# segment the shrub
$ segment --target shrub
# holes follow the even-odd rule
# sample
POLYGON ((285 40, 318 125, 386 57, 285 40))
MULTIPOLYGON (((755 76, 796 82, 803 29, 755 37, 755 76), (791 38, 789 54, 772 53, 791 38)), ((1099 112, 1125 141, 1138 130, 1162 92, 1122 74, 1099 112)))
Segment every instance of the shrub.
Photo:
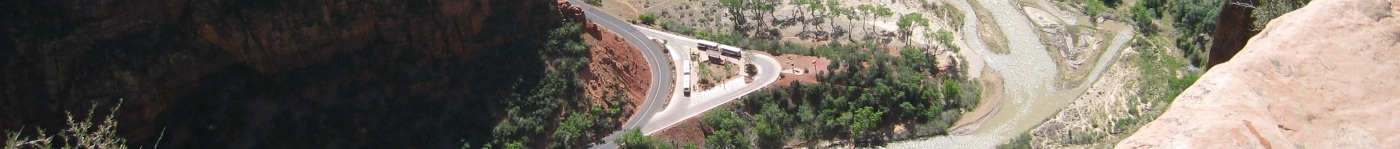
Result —
POLYGON ((643 24, 652 25, 654 25, 656 21, 656 17, 655 14, 651 13, 643 13, 638 16, 638 20, 643 24))
POLYGON ((657 138, 652 137, 643 135, 638 128, 626 129, 623 135, 615 139, 616 142, 620 143, 620 147, 625 149, 630 148, 662 149, 669 149, 672 147, 661 140, 657 138))
MULTIPOLYGON (((68 128, 56 133, 59 138, 57 141, 51 136, 47 136, 45 132, 41 129, 36 129, 38 136, 33 138, 20 136, 20 132, 6 132, 6 137, 4 148, 55 148, 56 146, 62 148, 87 148, 110 149, 123 149, 127 148, 125 139, 117 136, 116 129, 119 123, 110 115, 102 118, 100 122, 95 123, 92 121, 93 113, 97 106, 95 103, 88 111, 87 115, 80 121, 75 121, 74 116, 70 113, 66 113, 68 128)), ((110 114, 115 114, 119 110, 120 102, 116 106, 110 109, 110 114)))
POLYGON ((1132 17, 1135 25, 1139 32, 1146 34, 1155 34, 1157 27, 1151 22, 1159 17, 1158 13, 1157 8, 1145 5, 1145 3, 1139 3, 1139 5, 1136 5, 1131 8, 1132 13, 1133 13, 1132 17))
POLYGON ((1223 2, 1219 0, 1177 0, 1172 6, 1172 13, 1175 18, 1174 25, 1181 34, 1177 39, 1177 47, 1183 51, 1185 56, 1195 65, 1200 66, 1206 59, 1204 52, 1211 41, 1206 38, 1200 38, 1197 36, 1207 36, 1213 34, 1215 29, 1218 12, 1222 6, 1223 2))
POLYGON ((1107 11, 1110 9, 1102 2, 1104 1, 1094 0, 1083 0, 1084 3, 1086 3, 1085 12, 1088 15, 1092 18, 1097 16, 1099 14, 1107 11))
POLYGON ((1302 7, 1312 0, 1262 0, 1257 8, 1251 12, 1252 17, 1256 18, 1252 25, 1255 30, 1260 30, 1264 28, 1269 21, 1282 15, 1302 7))

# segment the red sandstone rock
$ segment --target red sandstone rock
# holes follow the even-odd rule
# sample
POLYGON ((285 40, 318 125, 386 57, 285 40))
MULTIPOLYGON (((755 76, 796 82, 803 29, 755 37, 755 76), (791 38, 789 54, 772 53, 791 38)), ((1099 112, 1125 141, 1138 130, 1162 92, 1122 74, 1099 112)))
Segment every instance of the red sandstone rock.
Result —
POLYGON ((1305 7, 1275 19, 1259 34, 1253 37, 1240 53, 1231 60, 1211 69, 1198 81, 1180 95, 1166 113, 1119 144, 1117 148, 1400 148, 1400 103, 1400 37, 1400 1, 1370 0, 1328 0, 1312 2, 1305 7))

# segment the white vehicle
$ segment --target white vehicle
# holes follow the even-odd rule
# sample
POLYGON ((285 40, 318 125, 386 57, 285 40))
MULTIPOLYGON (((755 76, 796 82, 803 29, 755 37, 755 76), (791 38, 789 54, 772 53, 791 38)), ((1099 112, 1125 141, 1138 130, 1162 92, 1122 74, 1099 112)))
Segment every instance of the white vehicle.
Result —
POLYGON ((719 48, 722 53, 722 54, 731 56, 736 57, 742 57, 742 53, 740 49, 739 48, 727 45, 720 45, 719 48))
POLYGON ((710 50, 717 49, 720 45, 716 43, 711 41, 701 40, 697 40, 697 47, 701 50, 710 50))
POLYGON ((682 73, 683 71, 683 77, 681 77, 681 82, 680 84, 683 88, 683 93, 685 97, 689 97, 692 89, 690 80, 690 73, 691 75, 690 68, 690 60, 683 60, 682 67, 680 67, 681 71, 682 73))

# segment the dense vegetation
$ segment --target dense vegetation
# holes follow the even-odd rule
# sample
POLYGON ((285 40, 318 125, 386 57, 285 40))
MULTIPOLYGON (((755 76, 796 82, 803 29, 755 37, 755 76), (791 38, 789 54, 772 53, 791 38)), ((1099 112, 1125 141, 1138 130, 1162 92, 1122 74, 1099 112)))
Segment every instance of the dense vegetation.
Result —
MULTIPOLYGON (((1177 0, 1173 1, 1161 0, 1142 0, 1136 2, 1128 11, 1130 20, 1139 33, 1150 35, 1160 34, 1160 28, 1153 22, 1167 16, 1171 16, 1170 26, 1178 32, 1175 43, 1177 48, 1184 51, 1183 56, 1191 60, 1192 64, 1199 66, 1204 64, 1206 60, 1206 54, 1212 40, 1206 36, 1212 36, 1215 30, 1219 11, 1224 3, 1220 0, 1177 0)), ((1115 6, 1115 0, 1082 0, 1087 6, 1085 11, 1092 16, 1101 13, 1107 12, 1115 6)))
POLYGON ((535 52, 548 68, 537 81, 514 81, 510 83, 516 90, 505 103, 504 118, 494 125, 491 142, 482 144, 484 149, 502 145, 506 148, 525 148, 542 147, 528 145, 542 145, 546 143, 553 148, 578 148, 595 141, 609 130, 616 128, 614 119, 624 113, 618 109, 602 109, 594 105, 609 104, 616 108, 626 99, 605 99, 606 103, 592 103, 579 101, 595 101, 590 99, 582 99, 583 88, 579 78, 579 70, 585 70, 589 62, 587 47, 582 41, 579 24, 567 24, 549 32, 544 48, 535 52))
POLYGON ((1193 64, 1197 66, 1203 65, 1206 60, 1206 50, 1208 50, 1210 41, 1206 36, 1212 36, 1215 30, 1217 18, 1223 2, 1220 0, 1176 0, 1170 9, 1171 13, 1175 18, 1173 24, 1180 34, 1176 41, 1176 47, 1185 52, 1185 56, 1193 64))
POLYGON ((1084 13, 1091 17, 1096 17, 1100 14, 1110 11, 1113 7, 1110 6, 1116 6, 1116 0, 1080 0, 1080 3, 1084 3, 1084 13))
POLYGON ((619 148, 642 149, 668 149, 672 148, 671 145, 664 143, 661 139, 644 135, 641 133, 639 128, 634 128, 630 129, 624 130, 625 132, 614 141, 619 144, 620 144, 619 148))
POLYGON ((1162 18, 1164 4, 1164 0, 1140 0, 1130 9, 1132 20, 1139 33, 1148 35, 1155 34, 1160 30, 1154 21, 1162 18))
MULTIPOLYGON (((752 115, 739 121, 754 128, 735 128, 724 125, 704 124, 716 128, 715 134, 721 134, 719 130, 740 130, 749 129, 758 136, 756 143, 762 148, 778 147, 792 140, 805 141, 839 139, 853 139, 857 144, 880 143, 890 127, 896 124, 915 124, 904 126, 915 135, 941 135, 961 115, 960 110, 968 110, 974 106, 977 98, 976 88, 949 75, 940 75, 935 67, 934 60, 921 49, 902 47, 899 58, 874 49, 874 43, 867 43, 848 45, 833 44, 816 47, 813 51, 852 51, 841 55, 833 53, 819 54, 833 59, 832 65, 827 68, 833 72, 817 74, 819 84, 794 83, 788 86, 757 91, 736 102, 735 107, 741 115, 752 115)), ((721 140, 743 140, 742 139, 719 139, 721 140)))
MULTIPOLYGON (((579 148, 613 130, 616 118, 629 111, 593 107, 599 105, 625 105, 618 99, 585 99, 577 81, 590 57, 584 48, 579 25, 566 25, 575 13, 560 12, 549 0, 506 1, 489 3, 445 1, 337 0, 260 1, 214 0, 165 3, 161 1, 133 1, 118 3, 95 3, 73 0, 0 2, 0 29, 0 58, 15 65, 0 65, 0 97, 0 129, 35 137, 34 128, 59 130, 67 126, 63 112, 86 109, 86 103, 108 103, 125 98, 124 112, 111 115, 122 123, 117 134, 130 146, 156 146, 167 148, 456 148, 468 143, 472 147, 579 148)), ((55 136, 60 132, 50 131, 44 135, 55 136)))
MULTIPOLYGON (((1137 52, 1130 53, 1121 58, 1134 68, 1140 76, 1131 80, 1130 86, 1137 98, 1128 98, 1128 105, 1151 105, 1149 106, 1127 106, 1128 117, 1106 120, 1112 127, 1101 127, 1115 133, 1107 134, 1090 132, 1073 134, 1064 140, 1052 140, 1067 144, 1084 145, 1094 145, 1081 147, 1098 147, 1096 145, 1112 145, 1113 141, 1124 138, 1136 131, 1140 127, 1160 116, 1178 95, 1197 80, 1201 74, 1197 71, 1189 70, 1193 64, 1204 64, 1204 54, 1211 41, 1205 37, 1213 34, 1221 4, 1221 0, 1139 0, 1129 9, 1130 23, 1134 25, 1139 34, 1133 39, 1132 46, 1137 52), (1179 34, 1169 34, 1164 28, 1174 28, 1179 34), (1105 135, 1116 135, 1109 138, 1105 135)), ((996 147, 1007 149, 1034 148, 1039 146, 1031 145, 1031 137, 1029 132, 1010 140, 1010 142, 996 147)), ((1114 13, 1109 11, 1093 9, 1112 9, 1110 8, 1091 8, 1094 3, 1113 3, 1110 1, 1084 0, 1092 6, 1085 11, 1098 11, 1092 13, 1114 13)))
POLYGON ((1196 0, 1178 0, 1174 1, 1156 0, 1144 0, 1138 2, 1131 10, 1133 17, 1140 31, 1146 34, 1155 34, 1157 27, 1150 22, 1168 14, 1172 17, 1172 26, 1180 33, 1176 39, 1176 47, 1181 50, 1190 63, 1197 66, 1203 65, 1207 59, 1206 54, 1212 40, 1206 37, 1214 35, 1220 11, 1224 5, 1252 8, 1251 16, 1254 20, 1251 25, 1254 30, 1263 29, 1268 22, 1277 17, 1306 5, 1310 0, 1270 0, 1248 1, 1196 0))

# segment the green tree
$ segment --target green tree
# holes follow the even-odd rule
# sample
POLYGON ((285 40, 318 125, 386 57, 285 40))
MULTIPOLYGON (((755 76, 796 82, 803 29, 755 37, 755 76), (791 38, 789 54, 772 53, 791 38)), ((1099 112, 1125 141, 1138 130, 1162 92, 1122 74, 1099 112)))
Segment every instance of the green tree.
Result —
POLYGON ((1173 13, 1176 19, 1173 24, 1181 34, 1177 39, 1177 47, 1183 51, 1185 56, 1195 65, 1199 66, 1205 62, 1204 52, 1210 42, 1207 38, 1198 38, 1198 36, 1207 36, 1213 34, 1215 29, 1218 12, 1223 4, 1221 0, 1177 0, 1173 6, 1173 13))
POLYGON ((525 147, 524 143, 519 141, 514 141, 512 142, 506 143, 505 147, 503 148, 510 149, 524 149, 525 147))
POLYGON ((906 46, 909 42, 907 40, 909 35, 912 34, 911 29, 914 25, 927 26, 928 20, 923 17, 921 13, 914 12, 907 14, 900 16, 900 17, 896 24, 899 28, 898 27, 898 32, 903 35, 906 40, 906 46))
POLYGON ((726 8, 726 12, 730 14, 732 22, 735 22, 734 26, 737 30, 741 26, 747 23, 747 20, 743 12, 749 8, 748 0, 720 0, 720 4, 726 8))
POLYGON ((934 39, 939 42, 939 45, 942 45, 950 51, 957 52, 960 50, 958 47, 954 46, 953 41, 952 33, 948 31, 945 29, 939 29, 938 31, 934 32, 926 33, 925 36, 929 36, 928 38, 934 39))
POLYGON ((894 14, 890 8, 883 6, 879 6, 872 12, 877 16, 882 18, 886 17, 890 17, 894 14))
MULTIPOLYGON (((849 8, 843 7, 840 0, 827 0, 826 5, 827 12, 825 15, 829 18, 835 19, 841 16, 847 17, 847 19, 854 20, 854 12, 849 8)), ((835 21, 827 21, 827 22, 834 33, 836 29, 837 29, 835 25, 835 21)), ((847 29, 852 25, 848 24, 855 21, 848 21, 847 29)), ((835 38, 837 36, 834 34, 828 34, 832 36, 831 38, 835 38)), ((851 34, 846 34, 849 39, 851 34)))
POLYGON ((906 117, 906 118, 914 116, 919 113, 923 111, 912 104, 908 102, 903 102, 899 105, 901 109, 900 116, 901 117, 906 117))
POLYGON ((687 142, 682 148, 687 149, 697 149, 699 148, 695 143, 691 142, 687 142))
POLYGON ((756 121, 755 130, 758 136, 758 142, 759 148, 780 148, 784 145, 786 137, 787 136, 782 128, 768 119, 773 119, 760 114, 755 116, 756 121))
POLYGON ((1152 6, 1150 1, 1157 1, 1155 0, 1144 0, 1131 8, 1132 13, 1133 13, 1132 17, 1135 25, 1138 31, 1144 34, 1155 34, 1157 31, 1157 27, 1151 22, 1160 17, 1156 6, 1152 6))
POLYGON ((712 111, 704 116, 701 120, 702 124, 713 127, 717 129, 738 130, 742 130, 743 126, 745 125, 741 118, 733 111, 727 108, 717 108, 712 111))
POLYGON ((828 5, 824 5, 822 0, 804 0, 804 1, 806 5, 807 11, 812 12, 820 12, 827 13, 823 11, 827 10, 828 9, 824 7, 828 5))
POLYGON ((961 88, 958 83, 958 82, 950 78, 945 78, 943 81, 943 98, 946 99, 955 99, 960 98, 959 93, 961 89, 961 88))
MULTIPOLYGON (((891 9, 888 8, 884 6, 878 6, 866 4, 862 4, 857 6, 862 9, 862 11, 871 16, 870 20, 871 19, 877 19, 881 18, 890 17, 894 14, 891 9)), ((871 26, 867 26, 867 30, 870 30, 874 28, 871 26)))
POLYGON ((553 146, 561 148, 578 148, 569 143, 580 141, 589 135, 587 131, 592 128, 596 120, 595 116, 584 113, 574 113, 564 119, 563 123, 559 125, 553 135, 555 140, 553 146))
POLYGON ((734 112, 728 108, 717 108, 707 114, 701 120, 702 125, 711 127, 713 131, 706 139, 706 143, 709 148, 728 148, 732 149, 743 148, 749 148, 749 140, 744 132, 747 123, 734 112))
POLYGON ((875 129, 880 123, 884 112, 875 110, 871 107, 867 106, 868 107, 860 108, 854 112, 852 116, 852 120, 850 128, 850 132, 856 136, 853 137, 860 138, 869 138, 865 135, 869 135, 869 131, 875 129))
POLYGON ((748 140, 742 136, 744 135, 737 132, 725 130, 717 130, 706 136, 706 145, 710 148, 737 149, 746 149, 750 148, 748 140))
POLYGON ((620 136, 614 140, 620 144, 620 148, 633 149, 668 149, 672 147, 659 139, 643 135, 638 128, 633 128, 631 129, 627 129, 622 136, 620 136))
POLYGON ((1081 0, 1082 2, 1086 4, 1085 9, 1085 13, 1092 18, 1097 18, 1099 14, 1111 10, 1106 6, 1105 6, 1104 2, 1099 0, 1081 0))
POLYGON ((756 15, 755 21, 756 19, 758 23, 755 27, 765 27, 767 22, 765 17, 770 15, 776 7, 775 3, 779 3, 779 0, 750 0, 748 9, 752 13, 756 15))
POLYGON ((869 19, 874 18, 873 12, 874 12, 876 8, 874 5, 868 4, 860 4, 856 6, 855 13, 856 13, 861 16, 865 16, 861 18, 850 18, 853 20, 850 22, 854 22, 854 20, 859 19, 869 19))

